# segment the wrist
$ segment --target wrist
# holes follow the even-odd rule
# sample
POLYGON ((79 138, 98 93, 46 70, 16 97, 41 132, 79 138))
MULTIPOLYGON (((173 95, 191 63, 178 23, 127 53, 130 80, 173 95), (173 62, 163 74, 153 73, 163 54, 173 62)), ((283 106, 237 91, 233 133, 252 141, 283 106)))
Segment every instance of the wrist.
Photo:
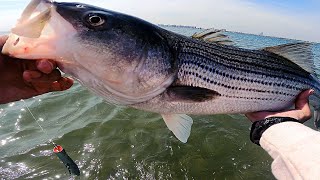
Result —
POLYGON ((250 140, 254 143, 260 146, 260 140, 262 136, 263 133, 270 127, 276 124, 278 124, 284 122, 293 122, 302 123, 297 120, 293 118, 289 117, 270 117, 263 120, 257 121, 255 121, 252 125, 250 135, 250 140))

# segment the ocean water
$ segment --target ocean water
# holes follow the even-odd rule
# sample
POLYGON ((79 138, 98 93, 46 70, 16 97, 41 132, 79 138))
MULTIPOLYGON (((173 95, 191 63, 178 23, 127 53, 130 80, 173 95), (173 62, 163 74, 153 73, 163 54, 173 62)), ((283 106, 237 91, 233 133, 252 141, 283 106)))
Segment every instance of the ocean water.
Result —
MULTIPOLYGON (((185 144, 179 142, 167 128, 160 115, 133 109, 111 105, 91 93, 79 84, 75 84, 69 91, 51 93, 26 100, 26 105, 21 101, 8 104, 0 105, 0 179, 274 179, 270 169, 272 159, 259 147, 251 143, 249 139, 249 129, 251 124, 243 115, 225 115, 193 116, 194 123, 189 141, 185 144), (79 166, 82 173, 80 177, 70 177, 65 167, 52 152, 52 146, 47 140, 52 139, 58 144, 62 145, 79 166), (27 105, 41 124, 47 133, 43 133, 26 109, 27 105)), ((237 33, 227 32, 231 39, 235 41, 238 46, 246 48, 259 48, 286 43, 296 42, 292 40, 237 33)), ((187 35, 191 35, 201 29, 181 27, 164 27, 170 30, 187 35)), ((315 55, 319 58, 320 54, 320 44, 314 46, 315 55)), ((316 64, 319 70, 319 60, 316 64)), ((311 120, 308 125, 311 126, 311 120)))

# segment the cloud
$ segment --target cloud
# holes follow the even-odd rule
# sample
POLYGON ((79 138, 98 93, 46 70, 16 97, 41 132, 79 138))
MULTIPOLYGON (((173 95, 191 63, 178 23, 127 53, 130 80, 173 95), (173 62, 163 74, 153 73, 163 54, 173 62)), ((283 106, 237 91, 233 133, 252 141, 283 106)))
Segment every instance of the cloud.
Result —
MULTIPOLYGON (((226 29, 232 31, 244 32, 258 34, 262 32, 267 35, 320 42, 320 34, 319 36, 320 24, 318 22, 320 18, 320 13, 315 13, 306 11, 306 13, 296 13, 287 9, 283 10, 269 6, 265 6, 255 0, 198 0, 194 1, 176 0, 117 0, 110 0, 106 1, 100 0, 78 0, 78 1, 92 4, 139 17, 155 24, 168 24, 189 25, 207 28, 213 27, 226 29)), ((12 20, 5 20, 5 24, 12 24, 12 20)), ((0 12, 0 17, 3 17, 4 12, 0 12)), ((10 13, 19 14, 16 10, 10 13)), ((61 0, 72 2, 73 0, 61 0)), ((9 18, 11 19, 17 15, 14 15, 9 18)))
MULTIPOLYGON (((271 6, 264 6, 252 0, 200 0, 194 1, 172 0, 138 0, 124 0, 120 1, 116 0, 103 1, 99 0, 90 0, 91 5, 92 4, 110 9, 137 16, 156 24, 168 24, 189 25, 207 28, 215 27, 216 28, 222 28, 233 31, 244 32, 258 34, 262 32, 266 35, 320 42, 320 36, 318 32, 320 31, 320 23, 318 23, 320 17, 320 13, 317 14, 306 11, 305 13, 296 13, 287 9, 275 8, 271 6)), ((82 2, 89 2, 88 0, 82 0, 82 2)))
POLYGON ((16 22, 23 10, 26 5, 27 7, 27 5, 29 1, 25 0, 3 0, 1 1, 0 12, 0 19, 1 17, 0 24, 0 31, 3 32, 10 30, 16 23, 16 22))

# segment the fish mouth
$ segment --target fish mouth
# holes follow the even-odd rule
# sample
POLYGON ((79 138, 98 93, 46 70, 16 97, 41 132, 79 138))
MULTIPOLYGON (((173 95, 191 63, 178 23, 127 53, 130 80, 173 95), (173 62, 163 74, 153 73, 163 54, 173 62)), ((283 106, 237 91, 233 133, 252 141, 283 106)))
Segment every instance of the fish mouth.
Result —
POLYGON ((35 0, 34 0, 30 2, 30 3, 25 9, 22 14, 21 17, 16 25, 11 31, 13 33, 20 36, 24 37, 35 38, 39 38, 41 35, 42 31, 49 20, 50 20, 51 16, 51 10, 53 7, 53 3, 49 1, 35 0))
POLYGON ((16 58, 31 59, 60 59, 57 56, 59 49, 62 44, 64 39, 73 35, 76 34, 76 31, 71 24, 60 15, 56 10, 56 6, 54 1, 46 0, 32 0, 22 13, 21 18, 17 22, 14 28, 11 29, 11 33, 9 37, 2 50, 2 53, 16 58))

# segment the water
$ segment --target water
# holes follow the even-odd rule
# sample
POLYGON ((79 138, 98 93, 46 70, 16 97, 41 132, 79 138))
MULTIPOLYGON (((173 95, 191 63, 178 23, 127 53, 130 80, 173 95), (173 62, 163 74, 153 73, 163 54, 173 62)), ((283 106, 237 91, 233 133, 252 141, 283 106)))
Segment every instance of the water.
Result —
MULTIPOLYGON (((106 103, 100 98, 95 96, 76 83, 69 91, 51 93, 26 100, 27 105, 47 132, 47 136, 42 132, 24 106, 23 102, 16 102, 0 106, 0 179, 70 179, 68 172, 52 152, 52 145, 47 142, 51 138, 57 143, 63 146, 80 167, 82 174, 79 179, 274 179, 270 169, 272 160, 266 152, 249 141, 249 129, 251 125, 247 119, 241 115, 227 115, 193 116, 194 123, 190 139, 187 144, 180 143, 167 128, 159 115, 129 108, 112 106, 106 103)), ((228 34, 239 46, 249 48, 257 48, 291 42, 291 40, 227 32, 228 34)), ((191 35, 200 29, 176 27, 166 27, 169 29, 187 35, 191 35)), ((319 57, 320 47, 318 43, 314 50, 319 57)))

